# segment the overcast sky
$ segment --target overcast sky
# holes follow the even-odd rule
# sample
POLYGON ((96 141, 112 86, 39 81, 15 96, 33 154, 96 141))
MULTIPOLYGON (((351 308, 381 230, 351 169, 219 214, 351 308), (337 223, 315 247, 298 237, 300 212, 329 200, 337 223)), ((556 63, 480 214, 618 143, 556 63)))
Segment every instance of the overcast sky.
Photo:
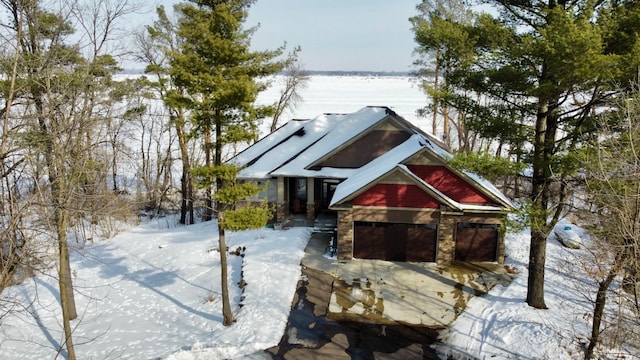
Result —
MULTIPOLYGON (((251 40, 255 50, 274 49, 286 42, 288 50, 300 45, 302 49, 300 56, 303 67, 308 70, 346 70, 383 71, 410 71, 413 60, 412 54, 415 47, 409 18, 417 14, 415 8, 420 0, 257 0, 250 10, 246 26, 261 25, 251 40)), ((162 1, 156 1, 169 8, 178 1, 162 1)))

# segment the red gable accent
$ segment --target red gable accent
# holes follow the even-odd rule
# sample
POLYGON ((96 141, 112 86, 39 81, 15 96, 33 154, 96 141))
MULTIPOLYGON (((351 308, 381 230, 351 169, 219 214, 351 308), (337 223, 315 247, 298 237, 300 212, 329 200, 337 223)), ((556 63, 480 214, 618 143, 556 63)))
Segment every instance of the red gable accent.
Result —
POLYGON ((489 198, 480 192, 444 166, 422 165, 408 165, 410 171, 435 188, 452 199, 462 203, 485 204, 493 203, 489 198))
POLYGON ((354 205, 369 206, 399 207, 422 208, 438 208, 440 204, 432 197, 426 193, 416 185, 394 184, 377 184, 362 194, 358 195, 354 200, 354 205))

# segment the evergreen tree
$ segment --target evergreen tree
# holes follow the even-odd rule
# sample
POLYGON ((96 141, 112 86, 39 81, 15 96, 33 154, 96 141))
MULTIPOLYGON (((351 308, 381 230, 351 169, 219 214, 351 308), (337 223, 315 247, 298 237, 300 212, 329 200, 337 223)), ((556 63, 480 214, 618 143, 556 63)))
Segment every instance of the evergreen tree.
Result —
POLYGON ((210 189, 215 185, 219 235, 219 245, 221 261, 224 325, 230 325, 233 321, 229 300, 227 278, 225 230, 237 230, 266 225, 268 213, 266 205, 261 208, 234 208, 235 202, 258 191, 256 187, 249 184, 239 184, 234 180, 238 170, 233 166, 223 163, 225 146, 236 143, 253 141, 257 134, 258 121, 272 113, 273 107, 256 106, 256 96, 270 84, 259 79, 283 70, 284 62, 275 60, 284 50, 255 52, 250 50, 250 38, 255 29, 242 28, 253 0, 209 0, 177 4, 175 9, 179 16, 177 34, 181 38, 180 48, 170 55, 170 73, 176 85, 185 89, 184 102, 191 111, 191 121, 197 133, 202 138, 205 155, 205 165, 194 171, 201 186, 207 189, 207 209, 210 217, 214 209, 210 189))
POLYGON ((177 86, 169 71, 170 67, 169 58, 178 51, 181 40, 176 33, 176 24, 170 20, 163 6, 159 6, 156 11, 158 18, 151 26, 147 26, 146 32, 138 35, 137 42, 140 52, 139 58, 146 64, 145 73, 153 75, 155 79, 153 85, 158 91, 170 114, 170 122, 176 132, 180 152, 182 168, 181 179, 181 206, 179 224, 195 224, 194 204, 195 200, 194 186, 191 171, 194 162, 190 153, 190 146, 193 140, 192 129, 188 121, 188 107, 191 102, 185 88, 181 86, 177 86))
POLYGON ((467 8, 463 0, 432 0, 423 2, 417 6, 420 15, 411 18, 416 41, 419 45, 417 51, 426 57, 420 58, 413 64, 420 67, 415 74, 421 78, 421 85, 426 94, 430 96, 433 104, 419 110, 419 114, 425 116, 428 112, 432 112, 432 135, 438 135, 439 115, 442 119, 441 139, 447 146, 452 146, 451 129, 451 122, 457 122, 459 144, 463 147, 468 142, 464 133, 464 126, 465 110, 460 106, 450 106, 458 89, 450 80, 454 73, 466 68, 470 65, 476 54, 474 46, 476 36, 468 31, 472 23, 474 16, 473 12, 467 8), (450 111, 454 109, 458 110, 458 119, 454 120, 455 115, 450 111))
POLYGON ((12 75, 12 95, 13 107, 7 108, 5 119, 9 116, 22 131, 16 134, 29 171, 29 179, 42 207, 38 211, 38 221, 31 221, 31 225, 43 224, 57 246, 58 279, 64 336, 63 346, 66 350, 68 359, 75 359, 71 321, 77 317, 69 256, 70 250, 67 233, 75 220, 86 218, 96 221, 94 217, 112 195, 106 185, 105 159, 96 155, 103 142, 100 132, 104 119, 113 107, 114 100, 108 95, 113 74, 119 70, 115 58, 110 54, 104 53, 117 19, 127 14, 130 9, 124 0, 113 6, 106 0, 85 8, 74 2, 60 2, 55 5, 31 0, 2 1, 1 5, 10 16, 4 31, 16 43, 12 75), (80 43, 73 43, 74 24, 85 30, 80 43))
MULTIPOLYGON (((640 46, 638 39, 640 5, 635 1, 604 0, 600 1, 580 0, 573 1, 539 0, 527 1, 495 0, 485 2, 494 6, 499 12, 498 18, 488 14, 477 14, 472 26, 466 27, 476 53, 468 65, 451 74, 447 82, 460 90, 465 102, 449 102, 455 108, 463 104, 480 135, 488 139, 499 137, 507 139, 512 152, 518 153, 528 145, 531 150, 523 155, 532 168, 531 188, 529 195, 531 236, 527 304, 537 308, 546 308, 544 297, 544 277, 546 238, 561 215, 569 193, 566 178, 577 169, 572 157, 595 126, 594 115, 606 106, 609 99, 624 93, 638 74, 640 46)), ((420 42, 418 37, 419 44, 430 50, 432 45, 420 42)))

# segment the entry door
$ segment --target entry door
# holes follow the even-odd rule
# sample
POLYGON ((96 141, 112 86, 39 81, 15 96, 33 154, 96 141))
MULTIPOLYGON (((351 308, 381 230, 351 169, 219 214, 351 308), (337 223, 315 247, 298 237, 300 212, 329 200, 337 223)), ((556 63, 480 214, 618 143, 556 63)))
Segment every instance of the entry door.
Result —
POLYGON ((290 200, 291 198, 290 208, 291 212, 295 214, 306 213, 307 193, 307 178, 296 178, 291 180, 290 185, 290 200))

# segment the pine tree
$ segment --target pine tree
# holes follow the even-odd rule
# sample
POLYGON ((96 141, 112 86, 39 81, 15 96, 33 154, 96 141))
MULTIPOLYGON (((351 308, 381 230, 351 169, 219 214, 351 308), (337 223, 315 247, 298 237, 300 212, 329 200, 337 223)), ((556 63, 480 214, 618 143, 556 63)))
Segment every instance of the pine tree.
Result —
POLYGON ((191 121, 202 140, 205 153, 205 165, 193 171, 202 187, 207 190, 207 204, 208 216, 217 210, 220 248, 224 325, 230 325, 233 321, 228 293, 225 230, 238 230, 266 225, 268 212, 266 207, 234 209, 234 203, 260 190, 253 185, 236 183, 235 178, 238 170, 232 165, 223 163, 225 146, 236 143, 253 141, 256 137, 259 120, 272 113, 272 107, 257 106, 255 102, 257 95, 268 87, 268 82, 258 80, 282 70, 284 62, 275 60, 284 50, 255 52, 250 50, 250 38, 255 29, 244 29, 243 25, 248 15, 248 10, 254 1, 246 0, 210 0, 178 4, 175 8, 179 16, 177 35, 181 38, 180 48, 170 55, 170 73, 176 85, 184 88, 187 94, 184 98, 191 111, 191 121), (210 189, 215 188, 216 192, 214 208, 210 189))
POLYGON ((499 12, 498 18, 488 14, 476 14, 472 26, 462 28, 469 35, 476 53, 466 67, 460 67, 448 77, 448 83, 459 91, 450 105, 464 110, 480 135, 486 139, 505 139, 512 153, 520 154, 528 146, 531 150, 523 155, 532 168, 531 187, 529 195, 531 236, 527 303, 536 308, 546 308, 544 297, 544 277, 546 238, 563 212, 565 203, 570 194, 566 179, 577 169, 572 158, 586 136, 596 126, 593 116, 606 107, 608 98, 623 95, 638 74, 640 43, 637 35, 639 27, 638 17, 640 5, 634 1, 597 1, 581 0, 569 2, 552 0, 517 1, 496 0, 490 2, 499 12))
POLYGON ((195 200, 194 187, 191 171, 193 161, 189 149, 193 139, 191 128, 187 118, 188 107, 191 102, 184 88, 176 85, 169 72, 169 57, 177 52, 181 40, 176 33, 176 24, 170 20, 163 6, 159 6, 156 11, 158 18, 154 23, 146 28, 146 32, 138 35, 137 42, 140 53, 139 58, 146 64, 145 73, 155 76, 154 86, 163 100, 170 114, 170 122, 176 133, 180 151, 182 168, 181 179, 181 206, 179 224, 195 224, 194 204, 195 200))

